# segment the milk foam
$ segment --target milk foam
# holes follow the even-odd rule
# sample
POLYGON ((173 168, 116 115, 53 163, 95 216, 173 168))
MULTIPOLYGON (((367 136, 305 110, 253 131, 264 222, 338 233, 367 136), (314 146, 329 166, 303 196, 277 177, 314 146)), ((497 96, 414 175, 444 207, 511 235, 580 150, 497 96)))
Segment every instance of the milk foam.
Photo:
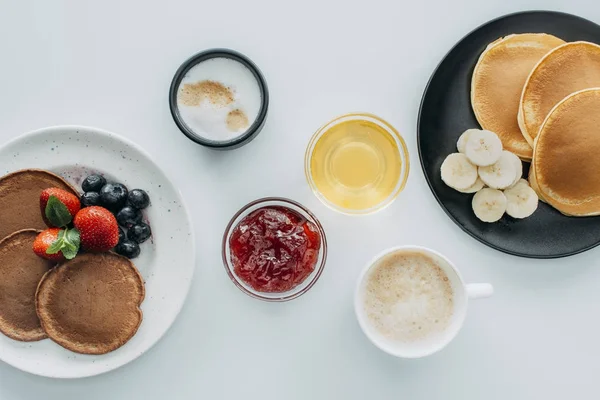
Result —
POLYGON ((454 303, 454 294, 449 278, 434 259, 423 253, 403 250, 387 255, 378 261, 376 265, 372 266, 365 277, 363 285, 363 307, 367 319, 377 332, 391 341, 403 343, 412 343, 425 340, 443 333, 449 326, 453 317, 454 303))
POLYGON ((205 99, 197 106, 184 105, 179 95, 177 104, 181 117, 187 126, 195 133, 201 137, 217 141, 228 141, 241 135, 255 122, 260 110, 262 99, 259 85, 256 78, 246 66, 235 60, 222 57, 209 59, 199 63, 190 69, 186 74, 179 85, 178 91, 180 95, 185 84, 196 84, 203 81, 212 81, 220 83, 233 92, 233 102, 226 105, 216 105, 205 99), (244 113, 248 120, 247 126, 241 127, 235 131, 231 131, 231 123, 228 127, 227 121, 229 113, 235 113, 237 109, 244 113))

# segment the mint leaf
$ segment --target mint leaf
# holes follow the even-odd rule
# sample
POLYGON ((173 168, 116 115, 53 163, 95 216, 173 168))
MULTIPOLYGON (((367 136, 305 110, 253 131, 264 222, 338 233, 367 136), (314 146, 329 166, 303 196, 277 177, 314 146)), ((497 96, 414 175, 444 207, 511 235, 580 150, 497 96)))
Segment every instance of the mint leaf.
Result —
POLYGON ((72 217, 66 205, 61 202, 56 196, 51 195, 48 200, 45 210, 46 217, 51 224, 57 227, 64 227, 72 221, 72 217))
POLYGON ((75 258, 79 250, 80 242, 80 232, 76 229, 66 229, 59 231, 57 239, 52 243, 46 251, 47 254, 56 254, 61 251, 65 258, 69 260, 75 258))
POLYGON ((57 241, 56 239, 49 247, 46 251, 47 254, 57 254, 62 249, 64 241, 65 232, 66 231, 62 230, 58 233, 57 241))
POLYGON ((78 250, 80 246, 80 232, 76 229, 72 229, 70 230, 66 230, 65 237, 65 242, 72 246, 78 251, 78 250))
POLYGON ((66 247, 62 249, 62 252, 64 256, 67 260, 71 260, 71 259, 75 258, 78 252, 78 248, 66 247))

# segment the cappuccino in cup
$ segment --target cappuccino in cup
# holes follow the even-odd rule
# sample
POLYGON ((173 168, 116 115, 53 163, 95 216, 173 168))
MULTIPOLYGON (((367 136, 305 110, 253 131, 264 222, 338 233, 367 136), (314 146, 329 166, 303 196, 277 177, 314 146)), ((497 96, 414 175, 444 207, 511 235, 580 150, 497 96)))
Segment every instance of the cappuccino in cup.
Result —
POLYGON ((416 358, 431 354, 445 347, 456 335, 462 326, 466 313, 468 298, 488 297, 494 292, 490 284, 478 284, 466 285, 454 265, 439 253, 426 248, 415 246, 406 246, 391 249, 384 252, 367 265, 359 279, 355 296, 355 310, 360 325, 366 335, 376 346, 393 355, 408 358, 416 358))
POLYGON ((440 335, 449 327, 454 311, 454 298, 453 289, 448 277, 435 260, 422 252, 398 250, 385 256, 370 268, 364 279, 363 308, 368 321, 377 332, 391 341, 409 343, 426 340, 433 336, 440 335))

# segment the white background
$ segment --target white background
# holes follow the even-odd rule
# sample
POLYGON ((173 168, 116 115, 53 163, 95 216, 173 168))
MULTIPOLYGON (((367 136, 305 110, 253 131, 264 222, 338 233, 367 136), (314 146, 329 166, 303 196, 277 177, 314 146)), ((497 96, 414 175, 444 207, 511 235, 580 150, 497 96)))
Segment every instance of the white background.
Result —
POLYGON ((281 0, 223 0, 159 1, 50 1, 0 0, 0 142, 4 142, 26 131, 55 124, 81 124, 101 127, 132 139, 148 151, 182 191, 195 225, 198 252, 196 274, 186 306, 170 331, 151 351, 127 366, 99 377, 64 382, 28 375, 0 362, 0 399, 150 399, 556 399, 599 399, 598 360, 600 353, 600 248, 566 259, 545 261, 521 259, 489 249, 460 231, 440 209, 425 183, 416 149, 416 120, 420 98, 431 72, 450 47, 466 33, 490 19, 514 11, 543 8, 568 11, 600 23, 600 6, 593 0, 527 0, 394 1, 306 0, 291 3, 281 0), (497 295, 471 305, 465 326, 454 342, 440 354, 418 361, 398 360, 377 350, 361 333, 353 315, 352 294, 358 272, 375 253, 397 244, 418 244, 436 248, 457 263, 468 281, 492 281, 497 295), (266 195, 286 196, 302 202, 316 213, 325 227, 330 244, 329 259, 319 283, 306 295, 288 304, 268 304, 248 298, 229 281, 220 259, 221 234, 231 215, 247 202, 266 195), (334 116, 349 111, 368 111, 379 115, 400 129, 410 149, 412 167, 407 188, 390 208, 370 217, 349 218, 325 209, 310 192, 303 175, 304 148, 315 129, 334 116), (169 114, 167 96, 170 81, 179 64, 195 52, 212 47, 231 47, 248 55, 260 66, 270 86, 271 105, 266 128, 252 144, 232 152, 213 152, 192 143, 178 131, 169 114))

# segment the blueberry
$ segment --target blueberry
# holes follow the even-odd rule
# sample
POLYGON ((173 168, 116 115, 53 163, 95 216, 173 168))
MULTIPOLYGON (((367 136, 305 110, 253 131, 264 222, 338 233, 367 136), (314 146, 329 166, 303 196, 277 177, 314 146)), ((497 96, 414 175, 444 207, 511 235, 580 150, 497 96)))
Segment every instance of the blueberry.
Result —
POLYGON ((128 228, 141 222, 142 218, 142 212, 139 210, 129 206, 126 206, 116 213, 116 218, 119 225, 123 226, 128 228))
POLYGON ((128 204, 138 209, 144 209, 149 206, 150 200, 148 194, 144 190, 138 189, 134 189, 129 192, 128 199, 128 204))
POLYGON ((119 209, 124 206, 128 196, 128 192, 127 188, 123 185, 119 183, 108 183, 103 186, 100 192, 101 199, 104 206, 114 211, 119 209))
POLYGON ((128 240, 124 240, 124 241, 120 243, 115 247, 115 251, 119 254, 128 258, 132 259, 137 257, 140 253, 140 248, 138 244, 132 241, 128 240))
POLYGON ((82 207, 99 206, 102 204, 101 197, 99 193, 95 192, 85 192, 81 197, 81 201, 82 207))
POLYGON ((92 174, 85 178, 82 184, 82 188, 84 192, 99 192, 106 183, 106 179, 102 176, 96 174, 92 174))
POLYGON ((119 232, 119 243, 124 242, 122 241, 126 240, 126 235, 124 231, 121 227, 118 228, 119 232))
POLYGON ((145 242, 151 235, 151 229, 149 225, 145 223, 140 223, 132 226, 128 231, 127 236, 129 240, 139 243, 145 242))

